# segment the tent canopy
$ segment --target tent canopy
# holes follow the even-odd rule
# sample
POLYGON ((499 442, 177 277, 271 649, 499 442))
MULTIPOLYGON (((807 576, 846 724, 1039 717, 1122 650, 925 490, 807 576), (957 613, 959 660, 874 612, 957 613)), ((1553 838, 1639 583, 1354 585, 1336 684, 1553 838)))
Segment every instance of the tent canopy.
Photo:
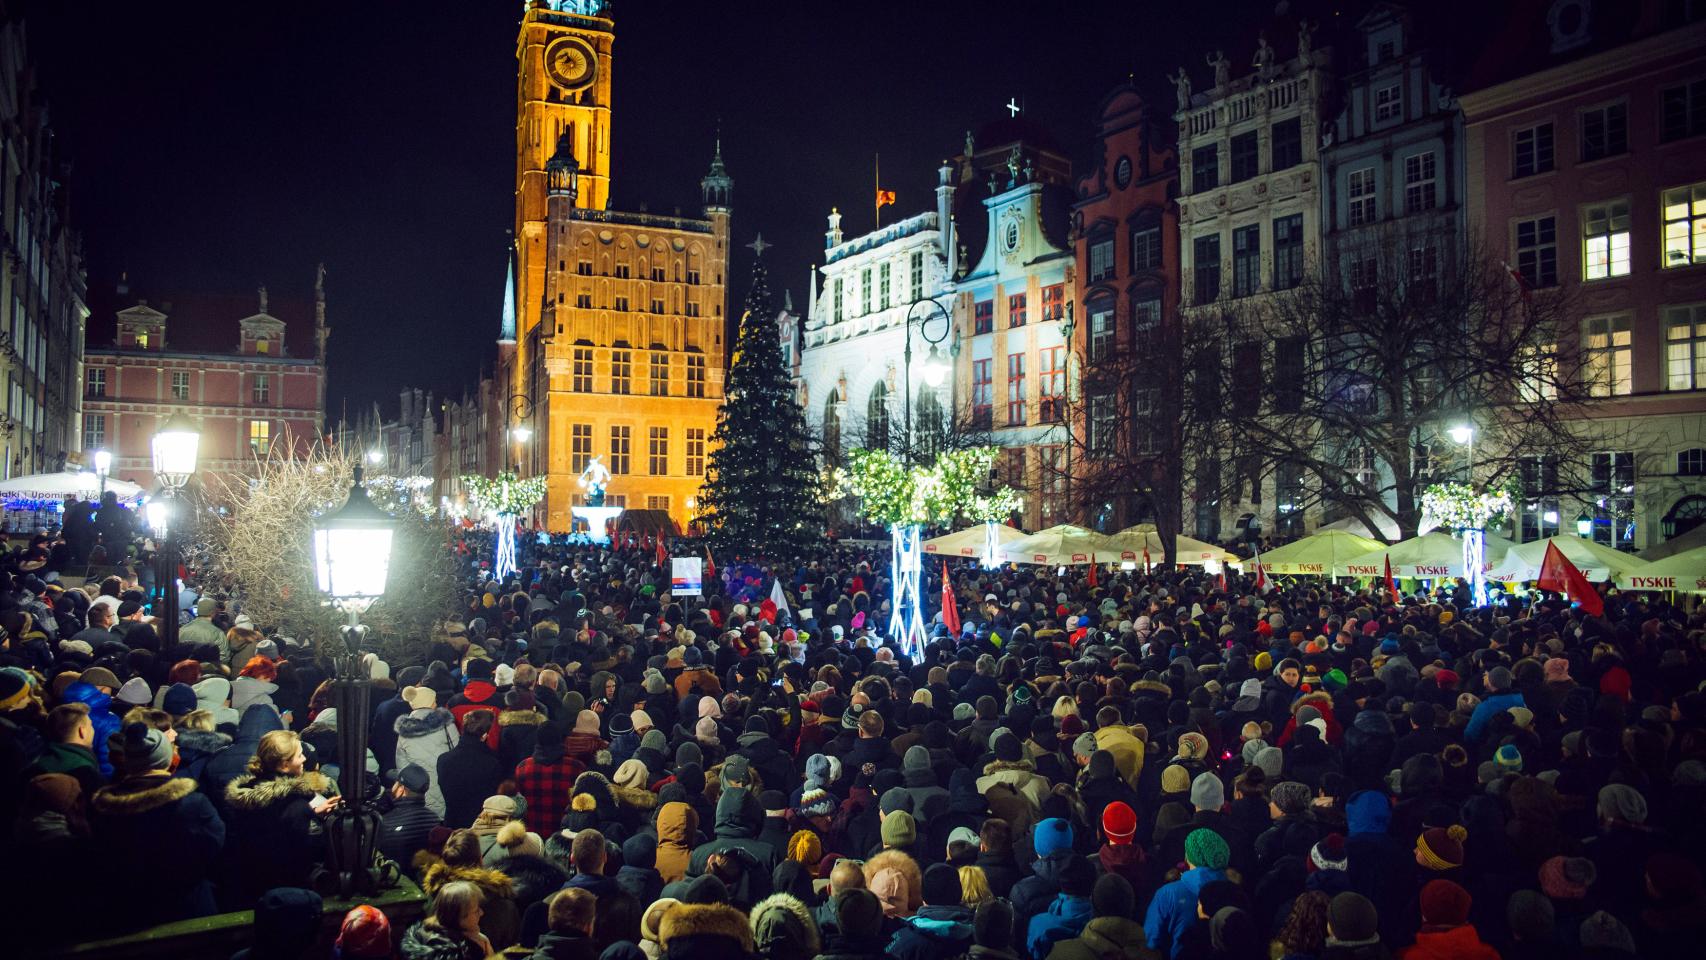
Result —
MULTIPOLYGON (((1116 559, 1141 561, 1147 549, 1152 563, 1161 563, 1165 554, 1164 540, 1158 533, 1155 524, 1145 523, 1131 526, 1108 537, 1122 551, 1116 559)), ((1202 565, 1210 561, 1229 563, 1239 562, 1237 557, 1215 545, 1181 535, 1174 538, 1176 547, 1176 563, 1183 565, 1202 565)))
POLYGON ((1588 580, 1595 582, 1614 579, 1618 574, 1644 565, 1641 559, 1577 536, 1557 536, 1511 546, 1502 559, 1494 564, 1488 575, 1489 579, 1504 582, 1527 582, 1538 578, 1548 545, 1556 545, 1566 558, 1579 569, 1588 580))
MULTIPOLYGON (((100 479, 94 472, 66 471, 19 476, 0 482, 0 497, 10 499, 61 500, 68 496, 75 494, 87 500, 94 500, 100 488, 100 479)), ((106 490, 117 494, 121 501, 140 499, 146 491, 135 483, 109 476, 106 481, 106 490)))
MULTIPOLYGON (((1408 579, 1434 579, 1465 576, 1463 562, 1463 541, 1442 532, 1430 532, 1348 560, 1341 566, 1344 575, 1364 577, 1384 576, 1386 563, 1389 557, 1393 577, 1408 579)), ((1500 561, 1512 544, 1502 538, 1487 533, 1485 537, 1485 556, 1489 569, 1500 561)))
POLYGON ((1617 584, 1625 590, 1675 591, 1693 593, 1706 593, 1706 546, 1701 546, 1626 570, 1616 577, 1617 584))
POLYGON ((1260 557, 1262 565, 1269 573, 1285 575, 1313 575, 1330 576, 1351 560, 1386 549, 1382 542, 1342 530, 1321 530, 1315 534, 1274 549, 1260 557))
MULTIPOLYGON (((985 524, 977 524, 970 527, 923 541, 921 550, 928 554, 981 558, 984 553, 987 533, 985 524)), ((1003 523, 996 523, 994 527, 998 549, 1013 541, 1024 538, 1026 533, 1003 523)))
POLYGON ((1002 546, 1000 556, 1005 562, 1050 565, 1070 565, 1116 561, 1119 557, 1121 547, 1115 544, 1109 537, 1088 529, 1069 524, 1061 524, 1009 542, 1002 546))

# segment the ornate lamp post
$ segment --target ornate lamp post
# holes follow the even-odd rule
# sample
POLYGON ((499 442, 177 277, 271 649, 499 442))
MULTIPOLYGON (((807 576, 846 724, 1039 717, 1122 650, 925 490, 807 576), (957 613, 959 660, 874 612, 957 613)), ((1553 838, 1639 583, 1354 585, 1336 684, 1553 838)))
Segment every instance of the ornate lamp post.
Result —
POLYGON ((929 347, 922 367, 925 383, 933 391, 943 383, 949 371, 948 363, 936 347, 946 339, 951 327, 948 310, 941 302, 933 298, 925 297, 915 301, 908 310, 904 327, 903 373, 904 413, 907 435, 907 453, 909 463, 913 460, 916 432, 911 409, 912 394, 910 376, 912 357, 912 330, 915 316, 918 317, 919 335, 929 347), (943 321, 940 332, 934 338, 930 334, 930 321, 938 317, 943 321), (925 307, 921 317, 919 307, 925 307))
MULTIPOLYGON (((163 489, 162 498, 175 502, 190 478, 196 472, 199 452, 199 428, 180 412, 172 415, 161 427, 152 440, 152 456, 154 472, 163 489)), ((164 645, 174 644, 177 639, 179 623, 177 567, 178 553, 174 534, 183 526, 180 522, 167 531, 160 544, 160 562, 164 574, 162 586, 163 609, 161 613, 164 628, 161 640, 164 645)), ((173 504, 161 503, 158 516, 163 528, 173 509, 173 504)))
POLYGON ((97 500, 104 497, 107 478, 110 472, 112 457, 111 451, 99 450, 93 454, 93 466, 99 481, 97 500))
POLYGON ((338 653, 330 699, 338 712, 339 788, 344 801, 328 825, 329 844, 324 876, 340 897, 376 892, 380 886, 376 844, 379 815, 366 805, 366 760, 368 750, 370 679, 359 658, 366 631, 359 618, 386 589, 395 521, 371 502, 362 484, 363 470, 357 465, 348 499, 340 508, 316 519, 313 530, 313 551, 318 589, 349 618, 342 630, 343 647, 338 653))

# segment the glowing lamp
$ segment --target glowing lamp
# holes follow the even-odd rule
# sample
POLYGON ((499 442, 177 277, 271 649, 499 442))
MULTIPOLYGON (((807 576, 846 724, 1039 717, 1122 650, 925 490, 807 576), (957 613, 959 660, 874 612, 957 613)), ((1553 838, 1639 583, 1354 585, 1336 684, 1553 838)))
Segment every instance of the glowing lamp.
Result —
POLYGON ((334 600, 365 606, 385 592, 394 530, 394 520, 370 501, 362 483, 362 470, 357 466, 348 499, 339 509, 322 516, 314 522, 313 543, 318 589, 334 600))
POLYGON ((1585 539, 1591 536, 1593 528, 1593 518, 1584 512, 1579 514, 1575 522, 1576 529, 1578 536, 1585 539))
POLYGON ((949 371, 947 363, 942 358, 935 345, 931 345, 928 353, 923 364, 923 374, 926 384, 932 388, 939 387, 944 381, 949 371))
POLYGON ((180 412, 172 415, 154 436, 152 442, 153 469, 160 482, 171 491, 181 488, 196 471, 200 436, 198 427, 180 412))

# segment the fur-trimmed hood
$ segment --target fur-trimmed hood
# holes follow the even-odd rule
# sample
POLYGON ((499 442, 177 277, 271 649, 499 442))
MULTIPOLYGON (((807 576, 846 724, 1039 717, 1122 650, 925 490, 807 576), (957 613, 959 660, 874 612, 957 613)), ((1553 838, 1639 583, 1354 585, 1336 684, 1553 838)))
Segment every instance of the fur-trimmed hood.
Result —
POLYGON ((542 714, 534 710, 505 710, 499 713, 497 722, 500 727, 515 726, 535 726, 544 724, 547 718, 542 714))
POLYGON ((213 754, 234 742, 229 735, 213 731, 204 731, 184 730, 179 732, 176 745, 180 755, 190 751, 206 754, 213 754))
POLYGON ((336 794, 336 784, 318 771, 307 771, 299 775, 262 777, 251 774, 242 775, 227 786, 225 798, 227 805, 235 810, 260 811, 279 801, 294 798, 309 799, 318 794, 329 797, 336 794))
POLYGON ((743 952, 749 954, 753 952, 753 939, 747 917, 735 908, 722 904, 694 904, 680 903, 665 912, 660 926, 659 942, 667 950, 673 940, 703 937, 719 937, 738 941, 743 952))
POLYGON ((508 899, 514 897, 514 881, 506 874, 498 870, 485 867, 455 867, 438 860, 427 867, 422 875, 421 889, 430 896, 435 896, 438 890, 450 882, 464 881, 476 884, 485 896, 508 899))
POLYGON ((173 777, 165 773, 150 773, 100 788, 92 796, 90 806, 94 813, 106 816, 138 816, 185 798, 197 790, 196 781, 186 778, 173 777))
POLYGON ((616 799, 621 805, 649 811, 657 806, 657 795, 648 789, 612 784, 610 788, 616 799))
POLYGON ((441 731, 453 723, 455 718, 450 711, 440 708, 435 708, 429 711, 413 711, 398 718, 394 728, 399 737, 415 738, 427 736, 441 731))
POLYGON ((1035 763, 1027 758, 1017 761, 993 761, 985 766, 983 775, 988 776, 1007 771, 1021 771, 1029 773, 1035 773, 1035 763))
POLYGON ((761 949, 778 941, 788 941, 793 952, 813 957, 821 951, 821 937, 810 911, 802 901, 792 894, 776 893, 758 902, 750 911, 750 924, 755 944, 761 949))

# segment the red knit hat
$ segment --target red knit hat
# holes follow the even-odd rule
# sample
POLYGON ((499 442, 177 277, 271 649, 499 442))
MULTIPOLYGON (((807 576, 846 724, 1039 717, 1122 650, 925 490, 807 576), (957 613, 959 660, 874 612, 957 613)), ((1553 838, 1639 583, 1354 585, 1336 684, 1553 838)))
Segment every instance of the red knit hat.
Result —
POLYGON ((1109 843, 1116 845, 1127 845, 1132 842, 1137 825, 1135 813, 1130 806, 1122 801, 1116 801, 1105 806, 1102 816, 1102 829, 1109 843))
POLYGON ((1075 738, 1084 733, 1085 729, 1082 719, 1076 714, 1070 714, 1060 720, 1059 739, 1075 738))
POLYGON ((373 906, 364 904, 351 909, 344 917, 336 943, 340 958, 387 958, 391 956, 392 948, 390 924, 385 914, 373 906))
POLYGON ((1420 908, 1423 924, 1434 926, 1459 926, 1467 921, 1472 901, 1471 894, 1461 886, 1449 880, 1437 879, 1425 884, 1420 893, 1420 908))

